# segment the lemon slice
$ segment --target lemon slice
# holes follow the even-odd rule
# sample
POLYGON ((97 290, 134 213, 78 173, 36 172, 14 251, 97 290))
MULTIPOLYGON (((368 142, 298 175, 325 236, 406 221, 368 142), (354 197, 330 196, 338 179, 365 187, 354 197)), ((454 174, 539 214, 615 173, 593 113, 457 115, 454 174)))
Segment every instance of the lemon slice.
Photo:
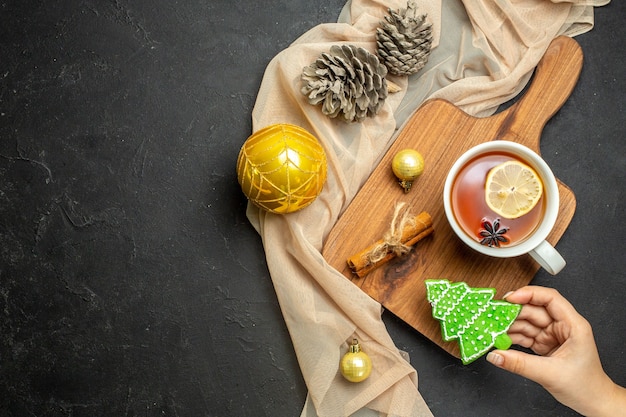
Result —
POLYGON ((496 166, 490 170, 487 176, 485 190, 485 194, 486 202, 490 209, 499 215, 508 219, 515 219, 531 211, 536 205, 542 196, 543 186, 537 173, 530 167, 518 161, 507 161, 496 166))

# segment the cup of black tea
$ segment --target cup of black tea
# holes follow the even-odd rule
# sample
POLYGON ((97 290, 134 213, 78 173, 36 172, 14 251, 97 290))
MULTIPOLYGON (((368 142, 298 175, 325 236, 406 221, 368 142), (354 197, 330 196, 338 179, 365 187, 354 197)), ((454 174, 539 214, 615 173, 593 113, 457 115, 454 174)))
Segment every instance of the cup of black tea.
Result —
POLYGON ((559 193, 556 178, 547 164, 539 155, 527 147, 513 141, 495 140, 480 144, 466 151, 452 166, 445 181, 443 199, 446 216, 454 232, 466 245, 480 253, 499 258, 506 258, 528 254, 553 276, 565 267, 565 260, 546 239, 555 224, 559 209, 559 193))

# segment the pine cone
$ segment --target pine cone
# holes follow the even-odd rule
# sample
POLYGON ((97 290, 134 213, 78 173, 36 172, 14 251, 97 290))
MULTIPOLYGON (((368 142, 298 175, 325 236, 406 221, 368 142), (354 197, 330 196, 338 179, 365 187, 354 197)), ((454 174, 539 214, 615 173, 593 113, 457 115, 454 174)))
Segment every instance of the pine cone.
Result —
POLYGON ((426 21, 427 14, 417 16, 417 6, 415 1, 409 0, 406 8, 395 11, 389 10, 389 15, 385 16, 385 20, 380 22, 381 26, 377 30, 376 36, 378 48, 377 53, 392 75, 410 75, 416 73, 427 63, 432 43, 432 24, 426 21))
POLYGON ((330 53, 324 53, 312 64, 304 68, 301 78, 305 84, 300 91, 308 97, 309 103, 316 105, 322 103, 322 112, 332 118, 340 116, 348 122, 361 121, 366 117, 370 117, 376 115, 383 105, 388 94, 386 77, 387 69, 375 55, 362 48, 351 45, 335 45, 330 48, 330 53))

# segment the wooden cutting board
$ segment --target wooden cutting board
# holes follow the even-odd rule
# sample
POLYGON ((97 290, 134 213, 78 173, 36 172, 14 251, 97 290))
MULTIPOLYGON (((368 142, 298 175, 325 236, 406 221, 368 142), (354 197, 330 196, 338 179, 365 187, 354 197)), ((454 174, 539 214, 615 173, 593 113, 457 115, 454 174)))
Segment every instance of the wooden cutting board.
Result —
MULTIPOLYGON (((498 299, 507 292, 528 284, 540 267, 528 255, 507 259, 495 259, 480 254, 466 247, 454 233, 447 222, 443 208, 442 195, 446 174, 456 159, 466 150, 482 142, 503 139, 519 142, 538 152, 541 133, 546 123, 566 101, 577 82, 582 66, 583 56, 580 46, 571 38, 559 37, 552 42, 536 69, 530 86, 519 101, 504 111, 487 118, 472 117, 448 102, 437 99, 426 101, 408 121, 394 143, 331 231, 325 242, 322 253, 328 262, 388 310, 453 355, 459 357, 458 344, 442 341, 439 322, 432 318, 430 305, 426 299, 425 279, 444 278, 454 281, 464 281, 474 287, 495 287, 498 299), (389 228, 395 205, 404 201, 412 214, 427 211, 433 218, 434 233, 419 242, 409 254, 396 258, 360 279, 347 267, 347 258, 363 250, 381 238, 389 228), (417 149, 425 157, 425 171, 414 183, 411 191, 405 194, 391 171, 391 160, 398 151, 406 148, 417 149)), ((576 202, 573 192, 559 180, 560 210, 556 225, 548 239, 554 246, 564 233, 574 214, 576 202)))

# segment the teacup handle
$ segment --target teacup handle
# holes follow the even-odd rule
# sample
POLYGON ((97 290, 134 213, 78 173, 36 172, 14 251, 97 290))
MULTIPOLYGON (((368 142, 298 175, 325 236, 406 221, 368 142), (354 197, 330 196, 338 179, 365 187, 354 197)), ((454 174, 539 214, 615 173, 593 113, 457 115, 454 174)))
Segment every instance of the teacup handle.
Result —
POLYGON ((529 252, 530 256, 542 266, 547 271, 551 274, 554 275, 558 274, 564 267, 566 263, 564 259, 554 247, 544 240, 535 248, 529 252))

